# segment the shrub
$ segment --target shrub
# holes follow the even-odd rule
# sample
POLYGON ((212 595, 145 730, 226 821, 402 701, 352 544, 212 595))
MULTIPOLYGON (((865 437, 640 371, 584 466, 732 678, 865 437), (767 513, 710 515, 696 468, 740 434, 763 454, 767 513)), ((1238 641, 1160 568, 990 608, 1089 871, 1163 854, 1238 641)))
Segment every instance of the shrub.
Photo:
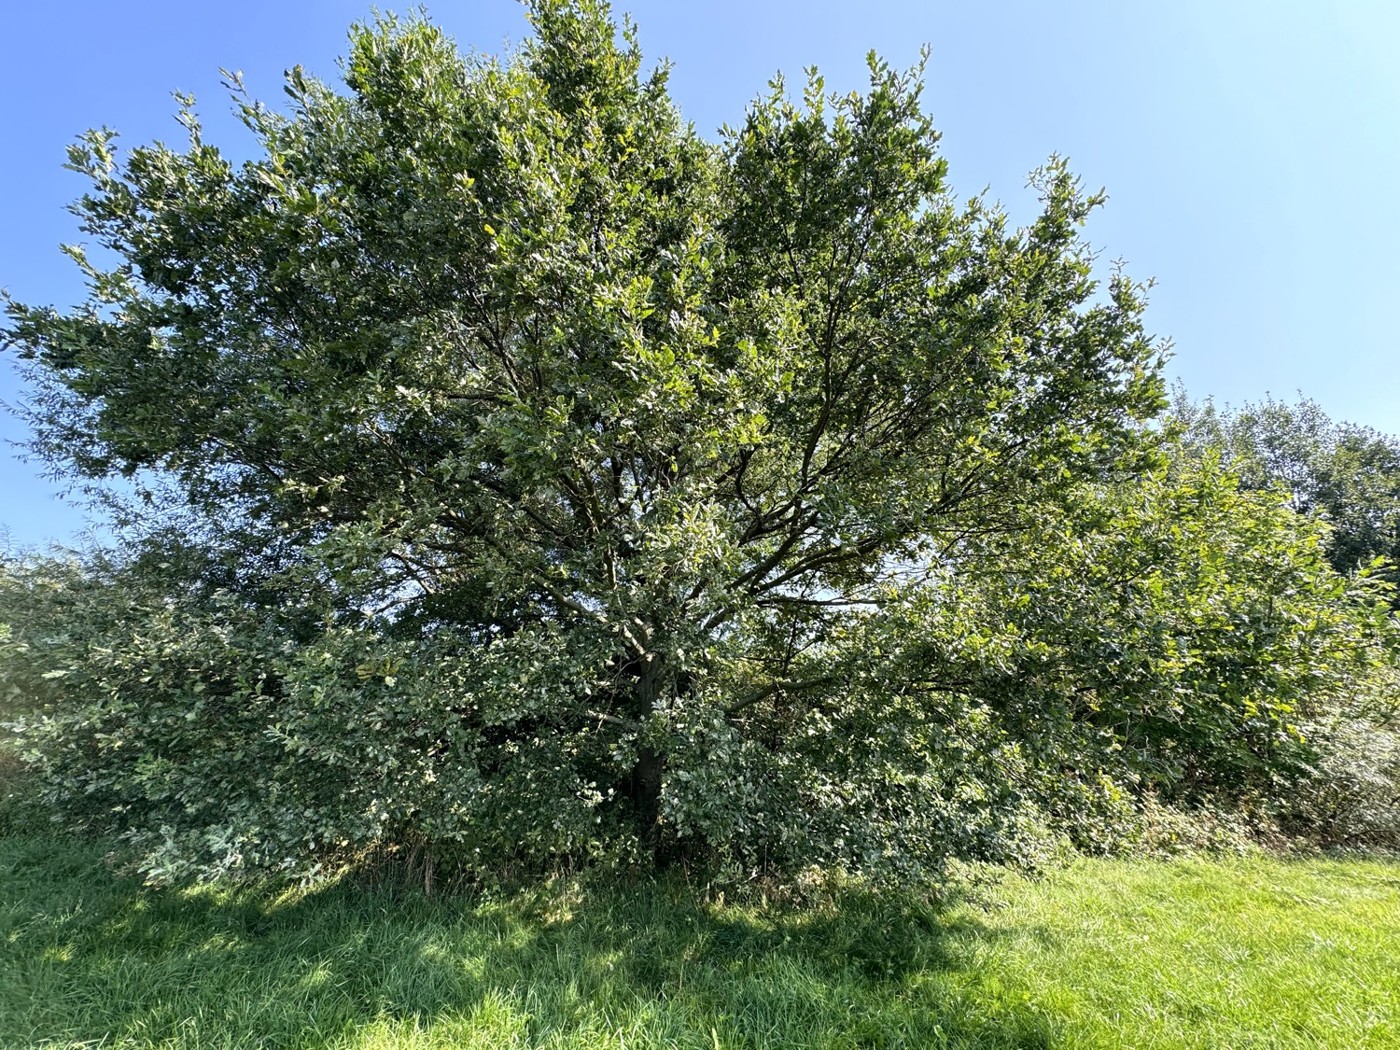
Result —
POLYGON ((1345 715, 1303 726, 1313 751, 1312 759, 1299 777, 1289 783, 1277 805, 1280 819, 1289 830, 1326 846, 1400 848, 1400 731, 1365 717, 1345 715))

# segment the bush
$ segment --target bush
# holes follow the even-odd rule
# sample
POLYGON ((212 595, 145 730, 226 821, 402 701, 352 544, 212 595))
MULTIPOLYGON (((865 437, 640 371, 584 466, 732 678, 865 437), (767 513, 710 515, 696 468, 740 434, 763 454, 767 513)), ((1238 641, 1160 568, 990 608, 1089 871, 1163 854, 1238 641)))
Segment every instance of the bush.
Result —
POLYGON ((1328 847, 1371 847, 1400 848, 1400 732, 1364 717, 1345 716, 1304 726, 1304 730, 1315 754, 1301 776, 1289 786, 1278 804, 1280 819, 1289 830, 1328 847))

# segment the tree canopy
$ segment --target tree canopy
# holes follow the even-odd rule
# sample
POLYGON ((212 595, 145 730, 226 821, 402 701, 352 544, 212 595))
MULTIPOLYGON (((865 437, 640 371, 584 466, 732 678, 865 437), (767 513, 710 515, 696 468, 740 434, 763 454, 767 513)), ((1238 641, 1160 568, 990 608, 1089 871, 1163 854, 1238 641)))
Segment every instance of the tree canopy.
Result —
MULTIPOLYGON (((1280 650, 1361 651, 1348 587, 1312 572, 1310 525, 1263 510, 1232 541, 1260 554, 1259 572, 1235 581, 1190 544, 1217 544, 1235 525, 1216 514, 1196 531, 1171 522, 1183 507, 1241 499, 1223 475, 1170 483, 1154 418, 1164 405, 1160 346, 1144 330, 1142 287, 1118 271, 1101 280, 1080 229, 1099 203, 1057 158, 1034 176, 1041 212, 1020 229, 985 199, 957 200, 920 98, 921 78, 872 58, 866 92, 830 96, 814 73, 796 99, 777 81, 714 143, 683 121, 630 25, 618 28, 604 2, 537 0, 531 39, 505 59, 462 54, 425 18, 355 26, 340 89, 292 69, 282 110, 232 92, 258 156, 237 166, 204 137, 191 100, 180 100, 189 143, 119 151, 111 131, 89 132, 70 153, 93 187, 74 207, 97 252, 69 249, 88 279, 88 301, 71 311, 9 302, 6 334, 34 377, 36 445, 78 477, 124 476, 164 493, 124 559, 88 563, 81 587, 51 588, 30 621, 70 625, 35 667, 67 689, 34 753, 63 793, 144 848, 150 868, 297 864, 328 850, 423 842, 463 862, 712 851, 746 864, 928 865, 945 856, 1005 854, 1013 827, 1047 813, 1045 778, 1091 752, 1153 751, 1161 783, 1181 785, 1282 745, 1296 688, 1268 670, 1280 650), (1107 536, 1126 527, 1160 538, 1179 560, 1157 570, 1107 536), (1093 609, 1143 601, 1141 618, 1111 637, 1088 637, 1093 609), (1258 628, 1247 660, 1222 639, 1240 616, 1258 628), (1181 612, 1186 593, 1214 611, 1207 622, 1181 612), (1180 675, 1216 702, 1183 704, 1180 675)), ((35 593, 33 568, 11 565, 8 594, 35 593)), ((1077 777, 1098 792, 1100 767, 1086 757, 1077 777)))

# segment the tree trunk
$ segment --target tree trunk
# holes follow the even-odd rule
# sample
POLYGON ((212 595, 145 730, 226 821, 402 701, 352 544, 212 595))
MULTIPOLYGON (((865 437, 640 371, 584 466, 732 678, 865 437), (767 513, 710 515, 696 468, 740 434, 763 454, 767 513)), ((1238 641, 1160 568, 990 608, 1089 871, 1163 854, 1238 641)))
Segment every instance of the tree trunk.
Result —
POLYGON ((639 750, 638 757, 632 772, 632 794, 636 808, 639 827, 644 841, 656 846, 660 836, 660 795, 665 764, 664 756, 644 744, 639 750))
MULTIPOLYGON (((630 793, 635 809, 641 841, 652 849, 656 863, 661 866, 667 861, 660 819, 660 797, 666 757, 647 743, 641 743, 631 777, 630 793)), ((634 690, 636 715, 639 721, 644 721, 654 709, 660 690, 662 664, 660 658, 653 653, 645 657, 634 690)))

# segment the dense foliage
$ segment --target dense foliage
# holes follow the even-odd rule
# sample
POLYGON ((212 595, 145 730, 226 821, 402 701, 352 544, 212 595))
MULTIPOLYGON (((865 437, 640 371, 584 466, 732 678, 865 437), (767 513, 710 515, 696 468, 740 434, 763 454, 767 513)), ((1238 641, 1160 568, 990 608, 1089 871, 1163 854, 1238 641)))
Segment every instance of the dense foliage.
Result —
POLYGON ((1021 230, 981 199, 956 203, 912 74, 872 61, 869 92, 829 97, 814 75, 797 103, 777 83, 717 145, 696 136, 602 3, 540 0, 532 39, 506 61, 463 56, 427 21, 382 21, 353 30, 344 95, 293 70, 286 113, 234 94, 262 152, 239 167, 206 142, 187 99, 188 147, 117 150, 110 132, 89 133, 71 154, 94 188, 75 208, 109 266, 70 249, 89 279, 89 302, 69 312, 8 302, 7 338, 32 370, 36 445, 79 478, 124 476, 149 493, 149 520, 116 552, 75 562, 12 558, 0 579, 0 620, 13 623, 3 673, 37 712, 17 724, 48 801, 71 822, 124 836, 152 875, 309 866, 330 856, 404 847, 474 871, 585 860, 644 863, 691 856, 745 871, 830 865, 916 875, 952 857, 1023 858, 1061 830, 1090 845, 1118 835, 1135 799, 1257 796, 1309 758, 1296 727, 1379 665, 1387 613, 1371 581, 1338 575, 1324 562, 1325 525, 1290 511, 1276 491, 1244 491, 1214 453, 1170 444, 1149 423, 1163 405, 1159 347, 1143 331, 1140 288, 1120 273, 1099 284, 1079 229, 1097 203, 1056 160, 1037 176, 1043 211, 1021 230))

